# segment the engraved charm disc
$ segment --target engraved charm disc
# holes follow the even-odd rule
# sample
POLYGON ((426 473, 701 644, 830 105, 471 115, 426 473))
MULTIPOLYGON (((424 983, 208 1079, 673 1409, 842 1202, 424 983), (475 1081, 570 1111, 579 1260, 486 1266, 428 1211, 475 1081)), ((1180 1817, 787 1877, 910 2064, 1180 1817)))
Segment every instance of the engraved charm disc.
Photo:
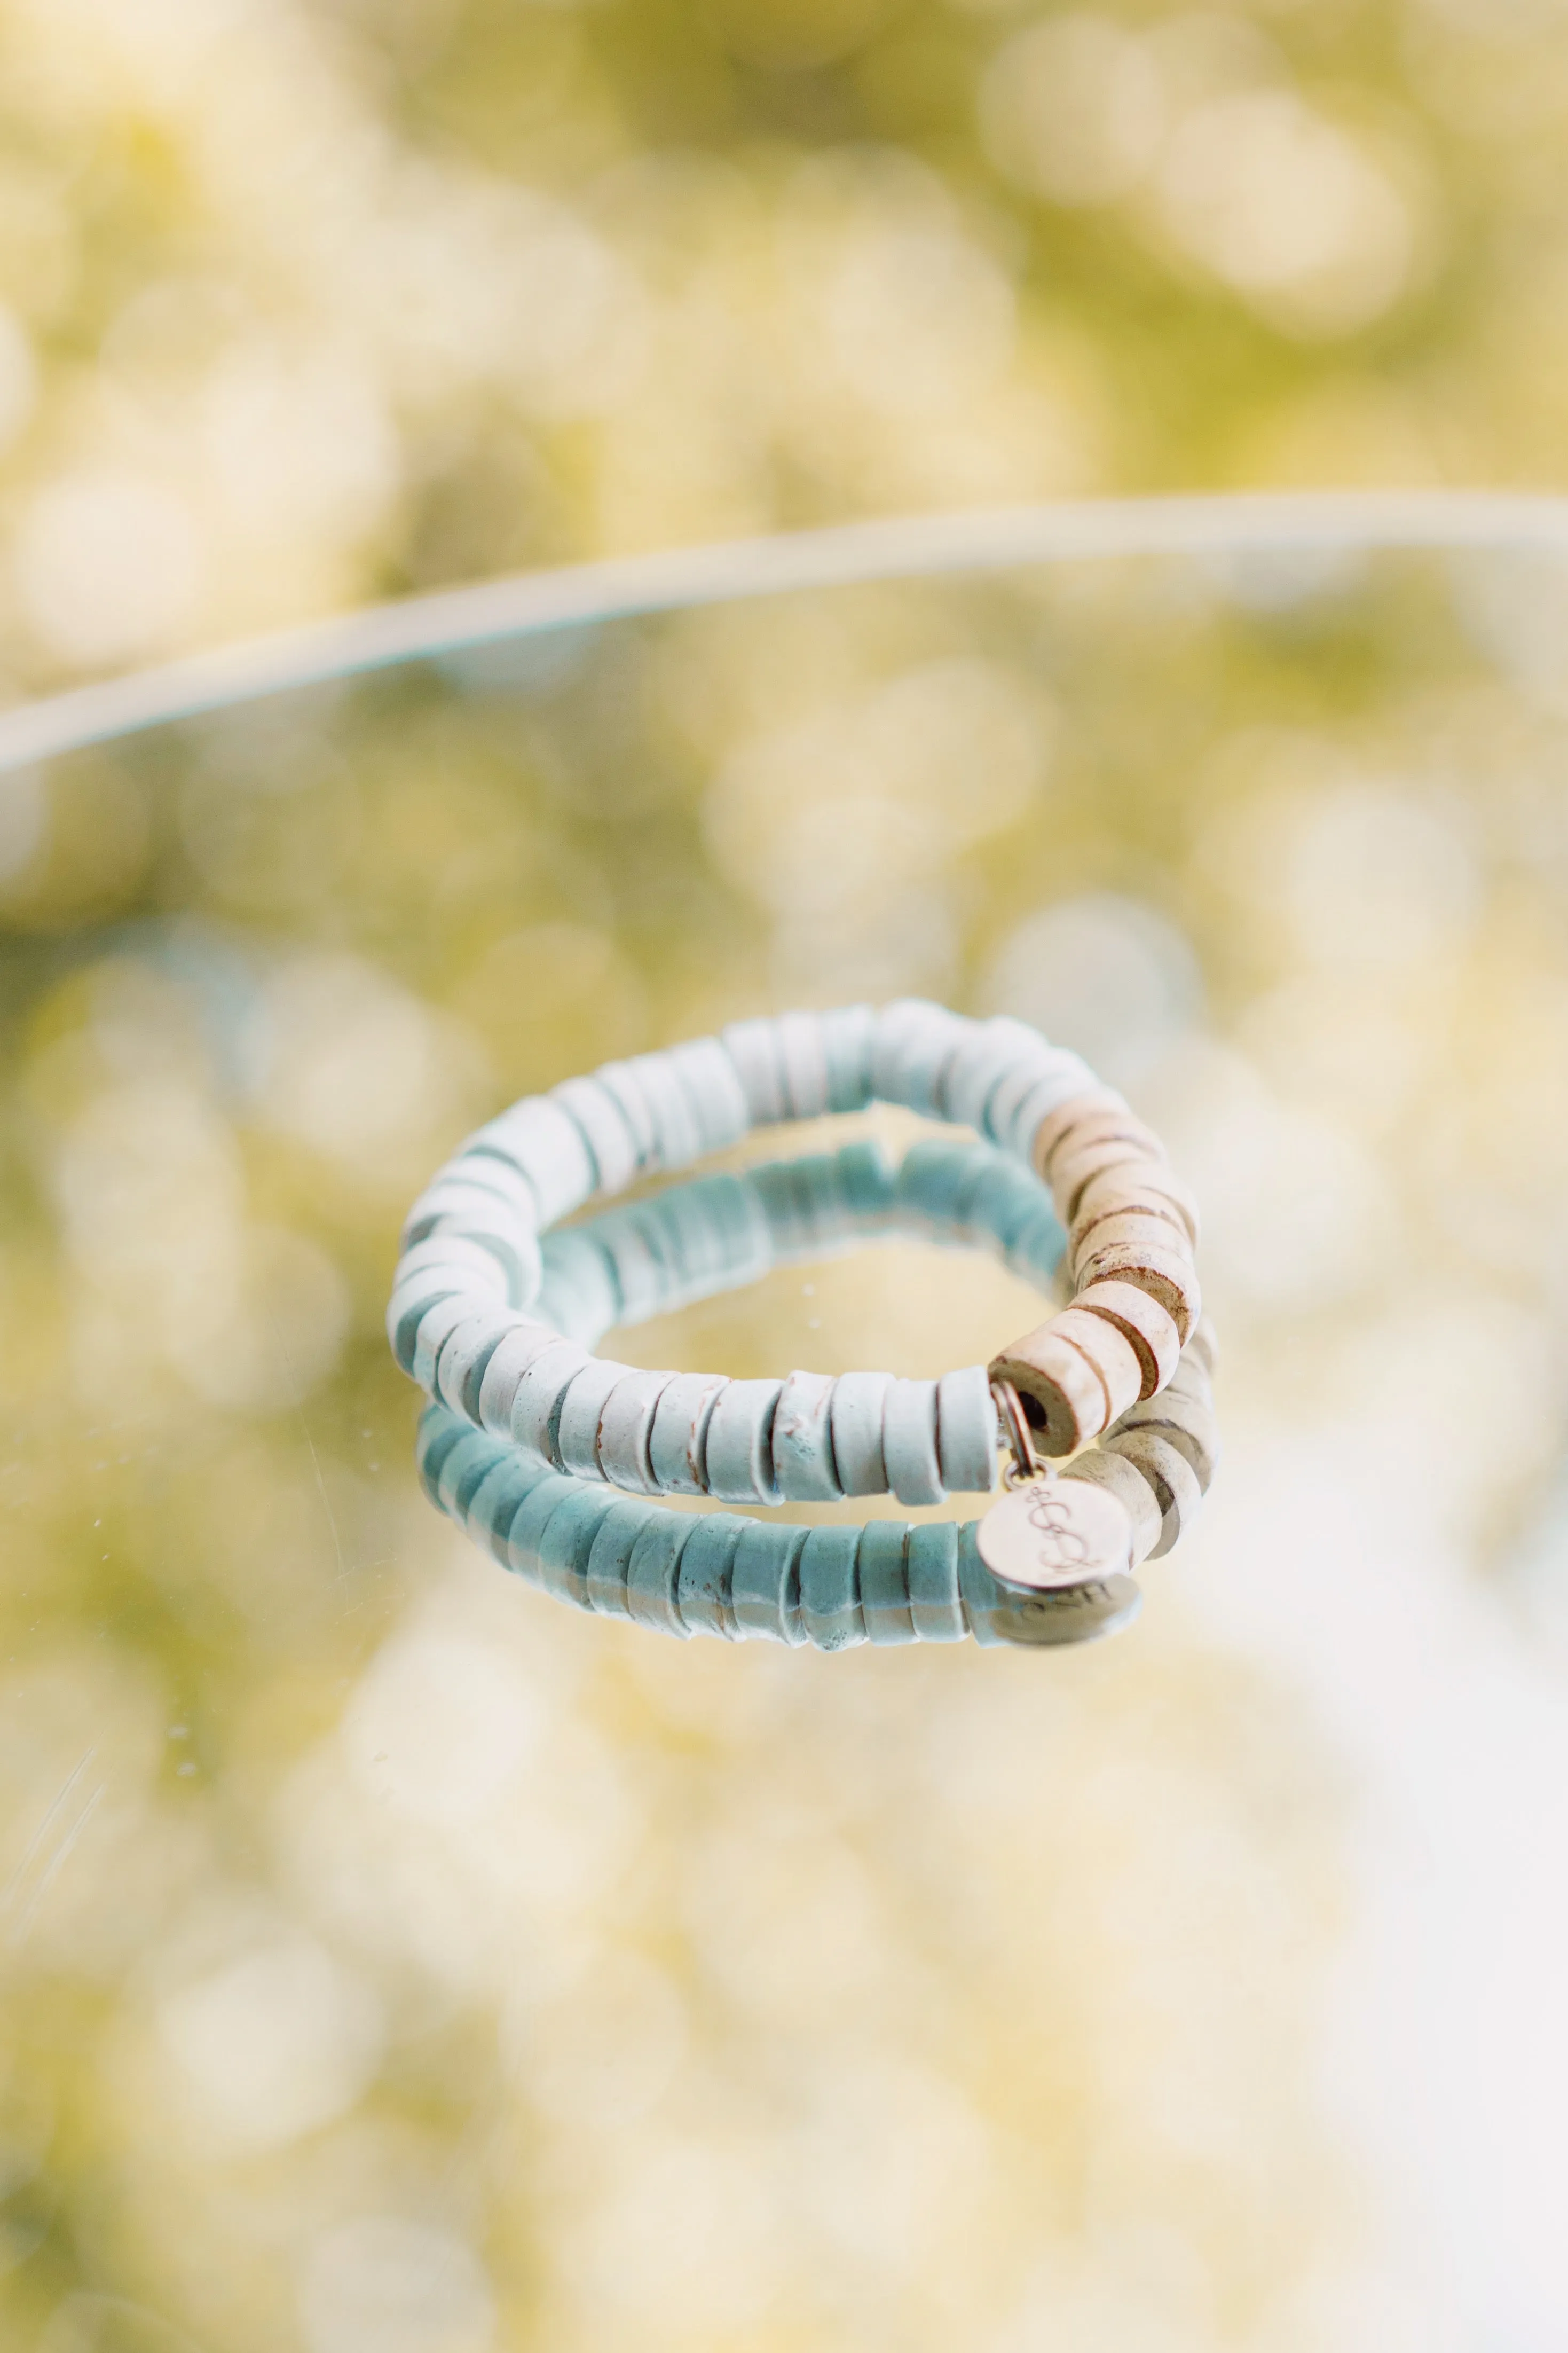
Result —
POLYGON ((1047 1480, 1020 1485, 1005 1494, 980 1521, 975 1542, 982 1559, 1002 1589, 990 1619, 994 1638, 1027 1645, 1059 1645, 1096 1639, 1122 1628, 1139 1614, 1142 1597, 1131 1573, 1131 1523, 1123 1506, 1109 1493, 1086 1482, 1047 1480))
POLYGON ((1053 1592, 1118 1574, 1131 1575, 1132 1523, 1115 1495, 1085 1481, 1050 1480, 1016 1486, 994 1504, 979 1524, 977 1541, 980 1555, 995 1577, 1010 1585, 1053 1592))

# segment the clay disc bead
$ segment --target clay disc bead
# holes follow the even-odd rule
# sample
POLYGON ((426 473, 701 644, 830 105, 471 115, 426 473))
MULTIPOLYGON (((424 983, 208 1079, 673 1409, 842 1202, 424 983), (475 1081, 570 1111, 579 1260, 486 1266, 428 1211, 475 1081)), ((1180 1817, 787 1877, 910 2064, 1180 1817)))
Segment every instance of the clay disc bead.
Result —
POLYGON ((1160 1539, 1152 1548, 1149 1557, 1159 1557, 1169 1552, 1194 1521, 1202 1506, 1203 1493, 1197 1475, 1187 1457, 1166 1439, 1151 1430, 1132 1429, 1109 1437, 1100 1451, 1113 1453, 1134 1465, 1148 1482, 1160 1507, 1162 1525, 1160 1539))
POLYGON ((1115 1326, 1131 1346, 1141 1364, 1141 1398, 1149 1398, 1173 1378, 1181 1362, 1181 1338, 1174 1320, 1167 1309, 1148 1292, 1132 1283, 1110 1280, 1089 1284, 1079 1292, 1073 1305, 1082 1312, 1098 1314, 1115 1326))
POLYGON ((1109 1244, 1091 1252, 1077 1271, 1081 1289, 1110 1279, 1127 1282, 1148 1292, 1171 1314, 1184 1345, 1201 1308, 1201 1291, 1190 1256, 1173 1250, 1131 1243, 1109 1244))
POLYGON ((1192 1191, 1163 1159, 1146 1158, 1134 1162, 1122 1163, 1090 1179, 1079 1196, 1077 1216, 1079 1223, 1107 1206, 1145 1206, 1168 1215, 1173 1210, 1184 1229, 1189 1241, 1194 1248, 1200 1237, 1197 1204, 1192 1191))

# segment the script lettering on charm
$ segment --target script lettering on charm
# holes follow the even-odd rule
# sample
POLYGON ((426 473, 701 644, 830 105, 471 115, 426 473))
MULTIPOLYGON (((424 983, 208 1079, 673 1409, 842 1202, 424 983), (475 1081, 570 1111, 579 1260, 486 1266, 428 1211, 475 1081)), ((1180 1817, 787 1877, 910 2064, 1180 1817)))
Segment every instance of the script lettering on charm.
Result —
POLYGON ((977 1541, 981 1556, 994 1576, 1009 1584, 1058 1594, 1089 1586, 1131 1568, 1131 1525, 1127 1511, 1113 1494, 1085 1481, 1018 1487, 1001 1498, 980 1524, 977 1541))

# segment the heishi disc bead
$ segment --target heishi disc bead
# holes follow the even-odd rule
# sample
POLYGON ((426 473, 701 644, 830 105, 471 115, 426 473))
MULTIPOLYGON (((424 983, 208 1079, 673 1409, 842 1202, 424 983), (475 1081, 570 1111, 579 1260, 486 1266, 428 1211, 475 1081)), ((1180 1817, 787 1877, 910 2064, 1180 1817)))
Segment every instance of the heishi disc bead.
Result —
POLYGON ((415 1335, 410 1368, 413 1377, 428 1396, 434 1396, 437 1364, 442 1347, 452 1334, 487 1303, 485 1293, 470 1292, 465 1294, 455 1293, 441 1298, 420 1317, 415 1335))
POLYGON ((627 1613, 634 1621, 686 1641, 689 1633, 680 1616, 677 1599, 680 1554, 696 1520, 689 1514, 656 1510, 633 1548, 627 1566, 626 1584, 627 1613))
POLYGON ((538 1542, 539 1580, 543 1590, 581 1609, 590 1607, 585 1569, 599 1526, 616 1501, 612 1491, 577 1486, 571 1496, 552 1514, 538 1542))
POLYGON ((992 1492, 997 1482, 997 1423, 988 1372, 984 1366, 973 1366, 942 1376, 937 1382, 937 1447, 941 1483, 948 1493, 992 1492))
POLYGON ((487 1363, 478 1394, 478 1417, 482 1426, 495 1436, 510 1438, 512 1410, 519 1385, 528 1367, 549 1349, 563 1345, 560 1335, 544 1324, 521 1324, 506 1333, 487 1363))
POLYGON ((788 1117, 804 1120, 824 1115, 829 1105, 829 1082, 826 1052, 820 1017, 811 1012, 793 1012, 777 1017, 773 1025, 777 1053, 788 1117))
POLYGON ((428 1501, 435 1505, 438 1501, 438 1480, 445 1459, 465 1433, 462 1424, 438 1408, 426 1406, 417 1427, 416 1445, 416 1466, 418 1479, 428 1501))
POLYGON ((556 1472, 547 1472, 531 1489, 512 1518, 507 1532, 507 1564, 511 1572, 536 1585, 541 1581, 539 1546, 552 1514, 564 1501, 585 1492, 576 1482, 556 1472))
POLYGON ((636 1174, 646 1173, 657 1166, 656 1130, 652 1113, 634 1063, 618 1060, 600 1066, 593 1074, 593 1081, 608 1095, 619 1112, 632 1143, 636 1174))
POLYGON ((841 1375, 834 1385, 831 1410, 831 1433, 835 1463, 845 1496, 865 1496, 888 1493, 888 1480, 883 1444, 883 1424, 887 1396, 893 1377, 879 1372, 857 1372, 841 1375))
POLYGON ((1172 1442, 1152 1431, 1134 1429, 1108 1437, 1101 1451, 1116 1453, 1132 1464, 1149 1482, 1161 1510, 1162 1530, 1159 1541, 1151 1548, 1150 1557, 1160 1557, 1169 1552, 1195 1518, 1203 1502, 1203 1490, 1191 1462, 1172 1442))
POLYGON ((604 1196, 618 1192, 633 1180, 638 1166, 637 1146, 619 1103, 592 1076, 570 1078, 551 1091, 551 1099, 574 1120, 582 1134, 595 1168, 595 1191, 604 1196))
POLYGON ((1073 1302, 1074 1310, 1099 1315, 1113 1325, 1131 1347, 1140 1363, 1140 1396, 1146 1398, 1163 1388, 1175 1374, 1181 1356, 1181 1340, 1174 1319, 1162 1303, 1136 1284, 1108 1280, 1079 1289, 1073 1302))
POLYGON ((831 1651, 857 1645, 868 1639, 858 1588, 858 1559, 860 1530, 855 1527, 824 1526, 810 1529, 799 1558, 802 1620, 807 1639, 816 1648, 831 1651))
POLYGON ((526 1368, 518 1385, 512 1402, 510 1430, 511 1441, 524 1451, 552 1462, 554 1426, 559 1407, 570 1384, 593 1359, 574 1342, 561 1341, 554 1347, 542 1351, 526 1368))
POLYGON ((883 1444, 888 1490, 902 1504, 910 1506, 931 1505, 944 1500, 937 1445, 937 1398, 935 1382, 894 1378, 887 1394, 884 1409, 883 1444))
POLYGON ((730 1582, 734 1555, 749 1523, 736 1516, 722 1514, 695 1517, 681 1554, 677 1581, 677 1609, 689 1633, 711 1635, 725 1640, 735 1638, 730 1599, 730 1582))
POLYGON ((953 1522, 929 1522, 910 1527, 905 1550, 905 1568, 911 1619, 918 1641, 954 1642, 964 1638, 966 1623, 958 1572, 959 1529, 953 1522))
POLYGON ((466 1517, 468 1503, 492 1467, 494 1456, 493 1442, 484 1433, 468 1429, 456 1446, 445 1456, 435 1485, 437 1506, 454 1519, 462 1520, 466 1517))
POLYGON ((631 1494, 650 1494, 660 1492, 651 1461, 651 1433, 661 1397, 676 1377, 669 1371, 637 1370, 619 1380, 605 1400, 598 1421, 597 1453, 600 1471, 608 1482, 631 1494))
POLYGON ((773 1476, 772 1449, 773 1421, 782 1384, 775 1380, 728 1381, 709 1415, 704 1459, 709 1494, 731 1503, 770 1504, 779 1500, 773 1476))
POLYGON ((1058 1155, 1053 1164, 1050 1187, 1053 1203, 1063 1224, 1069 1229, 1076 1219, 1083 1197, 1090 1183, 1112 1171, 1131 1169, 1146 1165, 1149 1148, 1139 1141, 1110 1136, 1082 1143, 1074 1140, 1069 1147, 1058 1155))
POLYGON ((1199 1215, 1194 1195, 1163 1158, 1148 1157, 1118 1165, 1091 1178, 1079 1197, 1078 1223, 1107 1206, 1145 1206, 1167 1214, 1173 1212, 1184 1229, 1188 1241, 1195 1248, 1200 1237, 1199 1215))
POLYGON ((1135 1565, 1149 1556, 1160 1539, 1163 1525, 1161 1507, 1152 1487, 1133 1463, 1101 1444, 1080 1453, 1059 1475, 1064 1479, 1083 1481, 1104 1488, 1116 1496, 1127 1512, 1132 1526, 1131 1557, 1135 1565))
POLYGON ((1129 1282, 1150 1293, 1171 1315, 1184 1344, 1201 1307, 1201 1289, 1190 1256, 1163 1248, 1126 1244, 1109 1244, 1090 1254, 1078 1271, 1080 1289, 1112 1279, 1129 1282))
POLYGON ((509 1567, 508 1538, 512 1520, 541 1476, 553 1475, 524 1462, 509 1451, 470 1501, 468 1523, 470 1532, 502 1568, 509 1567))
POLYGON ((1041 1451, 1053 1458, 1071 1453, 1105 1428, 1110 1417, 1106 1386, 1091 1358, 1058 1331, 1055 1318, 1011 1344, 991 1361, 990 1377, 1011 1384, 1019 1396, 1041 1451))
POLYGON ((694 1494, 708 1493, 705 1460, 709 1419, 719 1398, 730 1384, 721 1376, 679 1374, 673 1377, 660 1394, 650 1431, 648 1451, 650 1467, 658 1492, 694 1494))
POLYGON ((702 1152, 721 1150, 742 1140, 750 1128, 750 1113, 734 1065, 716 1037, 707 1037, 670 1050, 668 1058, 692 1109, 702 1152))
POLYGON ((913 1642, 917 1637, 910 1603, 906 1558, 909 1525, 900 1521, 871 1521, 859 1532, 858 1573, 862 1613, 869 1642, 883 1646, 913 1642))
POLYGON ((836 1383, 831 1376, 798 1371, 791 1373, 782 1387, 773 1422, 772 1452, 774 1480, 779 1494, 789 1501, 837 1501, 843 1493, 835 1463, 830 1419, 836 1383))
POLYGON ((614 1504, 599 1524, 587 1561, 585 1574, 588 1605, 596 1614, 626 1619, 630 1615, 626 1587, 630 1560, 637 1543, 649 1523, 650 1506, 622 1501, 614 1504))
POLYGON ((1074 1223, 1069 1249, 1069 1268, 1075 1274, 1099 1252, 1110 1247, 1126 1245, 1170 1250, 1189 1259, 1192 1251, 1184 1228, 1176 1219, 1131 1208, 1100 1217, 1087 1229, 1081 1219, 1074 1223))
POLYGON ((869 1061, 875 1022, 874 1009, 868 1005, 857 1005, 819 1015, 828 1075, 828 1110, 837 1113, 865 1110, 869 1097, 869 1061))
POLYGON ((598 1432, 604 1407, 617 1384, 635 1369, 614 1360, 591 1357, 563 1394, 556 1417, 551 1452, 556 1466, 579 1478, 603 1483, 605 1478, 598 1455, 598 1432))
POLYGON ((532 1328, 505 1309, 478 1310, 450 1333, 439 1351, 436 1367, 435 1392, 439 1400, 474 1423, 479 1424, 479 1394, 489 1362, 503 1338, 512 1330, 532 1328))
POLYGON ((720 1033, 720 1041, 736 1071, 752 1124, 773 1124, 788 1117, 784 1081, 774 1023, 764 1017, 727 1025, 720 1033))
POLYGON ((1040 1121, 1032 1137, 1029 1156, 1037 1174, 1048 1184, 1051 1160, 1070 1138, 1092 1121, 1132 1116, 1124 1097, 1110 1088, 1097 1087, 1071 1093, 1040 1121))
POLYGON ((1208 1404, 1168 1391, 1135 1408, 1117 1424, 1116 1436, 1135 1429, 1151 1430, 1181 1451, 1191 1463, 1203 1492, 1206 1493, 1218 1464, 1220 1448, 1215 1417, 1208 1404))
POLYGON ((742 1639, 766 1639, 798 1647, 806 1641, 800 1610, 798 1561, 808 1534, 808 1529, 748 1520, 736 1548, 731 1572, 731 1600, 737 1635, 742 1639))

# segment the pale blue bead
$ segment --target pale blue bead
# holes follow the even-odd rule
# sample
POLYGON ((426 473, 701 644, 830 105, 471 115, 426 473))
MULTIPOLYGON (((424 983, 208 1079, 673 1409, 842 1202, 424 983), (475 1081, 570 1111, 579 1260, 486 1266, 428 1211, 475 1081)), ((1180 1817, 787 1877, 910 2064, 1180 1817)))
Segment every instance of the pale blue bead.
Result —
POLYGON ((1073 1082, 1080 1075, 1090 1084, 1094 1083, 1079 1060, 1062 1050, 1045 1048, 1020 1060, 1001 1078, 988 1098, 981 1124, 985 1134, 1005 1148, 1011 1148, 1019 1116, 1033 1097, 1048 1093, 1060 1101, 1080 1090, 1073 1082))
POLYGON ((658 1165, 655 1126, 651 1110, 634 1064, 624 1060, 604 1064, 593 1074, 595 1082, 617 1106, 633 1143, 637 1173, 645 1173, 658 1165))
POLYGON ((650 1523, 653 1506, 623 1500, 615 1504, 599 1523, 586 1564, 585 1577, 589 1607, 596 1613, 626 1619, 631 1616, 626 1587, 629 1563, 637 1543, 650 1523))
POLYGON ((705 1465, 708 1422, 715 1403, 729 1384, 721 1375, 676 1375, 660 1395, 649 1440, 649 1463, 660 1492, 697 1494, 708 1492, 705 1465))
POLYGON ((874 1140, 861 1140, 842 1148, 837 1155, 839 1179, 846 1204, 858 1229, 868 1230, 884 1222, 891 1210, 896 1192, 896 1176, 880 1145, 874 1140))
POLYGON ((1047 1051, 1038 1031, 1008 1017, 998 1017, 973 1026, 949 1062, 943 1077, 939 1109, 956 1124, 982 1129, 987 1107, 996 1087, 1011 1073, 1047 1051))
POLYGON ((408 1249, 426 1238, 444 1216, 456 1215, 484 1228, 510 1233, 538 1229, 538 1205, 532 1189, 516 1170, 492 1156, 467 1162, 452 1162, 414 1203, 402 1229, 402 1246, 408 1249))
POLYGON ((487 1363, 479 1387, 477 1402, 478 1418, 486 1430, 498 1436, 510 1439, 512 1412, 519 1386, 525 1372, 547 1349, 561 1345, 557 1334, 540 1323, 520 1323, 504 1335, 487 1363))
POLYGON ((1074 1057, 1063 1055, 1060 1068, 1049 1077, 1042 1078, 1011 1113, 1005 1132, 995 1130, 994 1140, 1026 1161, 1029 1159, 1035 1136, 1045 1117, 1076 1096, 1096 1090, 1100 1083, 1087 1067, 1074 1057))
POLYGON ((540 1353, 521 1375, 513 1401, 510 1429, 511 1441, 523 1451, 548 1461, 554 1460, 555 1422, 562 1401, 570 1384, 591 1360, 581 1347, 564 1340, 540 1353))
POLYGON ((936 1385, 930 1381, 894 1379, 887 1398, 884 1411, 883 1443, 889 1489, 900 1503, 912 1506, 935 1504, 942 1500, 936 1441, 936 1385))
POLYGON ((493 1157, 516 1169, 526 1180, 537 1203, 540 1226, 551 1224, 585 1201, 595 1189, 597 1172, 580 1127, 561 1105, 546 1096, 526 1098, 468 1139, 458 1158, 460 1169, 480 1157, 493 1157))
POLYGON ((510 1567, 508 1538, 515 1514, 542 1477, 552 1475, 539 1466, 531 1466, 510 1451, 498 1460, 483 1482, 470 1499, 468 1518, 468 1531, 504 1568, 510 1567))
POLYGON ((892 1385, 891 1376, 878 1372, 856 1372, 841 1375, 835 1383, 831 1412, 833 1455, 844 1494, 863 1496, 888 1493, 888 1481, 883 1447, 883 1419, 888 1393, 892 1385))
POLYGON ((828 1076, 828 1109, 835 1113, 853 1113, 865 1109, 870 1098, 870 1059, 875 1021, 873 1008, 858 1005, 826 1012, 820 1018, 828 1076))
POLYGON ((857 1571, 860 1529, 833 1526, 810 1529, 799 1557, 802 1621, 807 1640, 816 1648, 831 1651, 858 1644, 867 1640, 857 1571))
POLYGON ((489 1247, 484 1237, 442 1229, 404 1252, 394 1273, 394 1288, 399 1288, 425 1274, 461 1273, 466 1287, 476 1292, 487 1292, 510 1303, 511 1271, 499 1250, 489 1247))
POLYGON ((974 1026, 940 1006, 908 998, 884 1008, 878 1018, 871 1052, 871 1076, 874 1092, 882 1100, 902 1103, 910 1109, 930 1115, 935 1112, 945 1066, 965 1043, 974 1026))
POLYGON ((947 1493, 993 1492, 998 1478, 998 1431, 996 1409, 990 1393, 989 1374, 984 1366, 973 1366, 942 1376, 937 1384, 937 1447, 940 1482, 947 1493))
MULTIPOLYGON (((636 1370, 625 1375, 612 1388, 600 1413, 597 1450, 600 1473, 617 1488, 636 1493, 658 1493, 651 1462, 651 1432, 660 1397, 675 1377, 671 1372, 636 1370)), ((561 1419, 563 1435, 570 1409, 570 1399, 561 1419)))
MULTIPOLYGON (((395 1359, 403 1372, 412 1377, 419 1327, 428 1313, 447 1299, 465 1296, 464 1289, 453 1279, 438 1274, 416 1277, 394 1291, 386 1311, 385 1326, 395 1359)), ((477 1307, 482 1302, 473 1300, 470 1304, 477 1307)))
POLYGON ((633 1548, 628 1564, 626 1585, 628 1615, 637 1622, 687 1640, 688 1632, 676 1604, 681 1550, 695 1522, 692 1515, 656 1510, 633 1548))
POLYGON ((613 1492, 577 1485, 550 1515, 538 1540, 539 1581, 545 1591, 583 1609, 590 1607, 586 1571, 595 1535, 606 1514, 616 1503, 613 1492))
POLYGON ((769 1163, 750 1171, 749 1177, 767 1224, 773 1255, 784 1258, 802 1248, 806 1239, 806 1205, 795 1182, 790 1163, 769 1163))
POLYGON ((964 1227, 973 1234, 990 1242, 1005 1254, 1017 1238, 1050 1207, 1037 1179, 1013 1158, 993 1151, 978 1181, 962 1198, 958 1209, 964 1227))
POLYGON ((656 1165, 666 1169, 677 1169, 698 1158, 703 1147, 694 1110, 669 1055, 660 1052, 635 1057, 631 1065, 648 1107, 653 1125, 656 1165))
POLYGON ((531 1327, 511 1311, 498 1307, 476 1312, 454 1329, 441 1346, 436 1367, 435 1394, 441 1401, 473 1422, 479 1421, 479 1395, 485 1372, 497 1346, 510 1330, 531 1327))
POLYGON ((536 1314, 589 1346, 622 1316, 622 1300, 612 1263, 596 1233, 597 1219, 593 1226, 547 1235, 542 1245, 543 1278, 536 1300, 536 1314))
POLYGON ((536 1585, 542 1581, 539 1546, 552 1512, 570 1497, 585 1492, 575 1481, 548 1471, 530 1490, 507 1529, 507 1564, 511 1572, 536 1585))
POLYGON ((632 1324, 659 1313, 665 1293, 666 1267, 645 1226, 630 1209, 615 1210, 594 1221, 594 1239, 608 1264, 618 1304, 615 1320, 619 1324, 632 1324))
POLYGON ((1066 1250, 1066 1238, 1048 1200, 1041 1200, 1034 1216, 1015 1235, 1006 1253, 1007 1262, 1028 1280, 1043 1286, 1050 1281, 1066 1250))
POLYGON ((837 1501, 843 1493, 835 1466, 830 1413, 835 1386, 832 1377, 798 1370, 789 1375, 781 1388, 773 1421, 772 1451, 774 1482, 781 1496, 789 1501, 837 1501))
POLYGON ((668 1059, 691 1104, 702 1152, 721 1151, 741 1141, 749 1131, 751 1121, 746 1097, 731 1059, 716 1038, 704 1038, 670 1050, 668 1059))
POLYGON ((959 1528, 952 1522, 933 1522, 911 1527, 906 1547, 905 1565, 911 1617, 917 1639, 928 1641, 955 1641, 963 1639, 967 1627, 960 1590, 958 1561, 959 1528))
POLYGON ((919 1230, 922 1226, 934 1229, 939 1239, 959 1224, 958 1205, 966 1189, 971 1189, 992 1155, 987 1146, 958 1147, 937 1142, 921 1142, 910 1147, 898 1171, 895 1199, 901 1223, 908 1217, 919 1230))
POLYGON ((413 1377, 428 1396, 434 1393, 437 1366, 442 1345, 458 1325, 491 1303, 482 1295, 455 1293, 443 1298, 426 1310, 418 1323, 413 1345, 410 1368, 413 1377))
POLYGON ((751 1124, 774 1124, 789 1116, 774 1024, 764 1018, 728 1025, 720 1034, 721 1045, 735 1070, 743 1094, 751 1124))
POLYGON ((795 1181, 805 1244, 815 1250, 831 1250, 851 1238, 857 1230, 857 1219, 845 1188, 837 1155, 809 1155, 795 1164, 795 1181))
POLYGON ((868 1638, 875 1646, 909 1643, 917 1640, 909 1598, 905 1555, 910 1528, 900 1521, 871 1521, 860 1531, 858 1544, 858 1574, 861 1608, 868 1638))
POLYGON ((438 1482, 442 1465, 447 1454, 466 1435, 463 1423, 439 1408, 432 1405, 422 1414, 416 1437, 416 1472, 430 1503, 439 1505, 438 1482))
POLYGON ((773 1476, 771 1441, 773 1415, 782 1384, 775 1380, 728 1381, 709 1415, 705 1451, 705 1466, 710 1493, 721 1500, 735 1503, 769 1504, 778 1500, 773 1476))
POLYGON ((598 1460, 598 1432, 605 1405, 618 1383, 633 1369, 613 1360, 590 1357, 564 1391, 556 1412, 552 1455, 558 1467, 581 1479, 602 1482, 605 1475, 598 1460))
POLYGON ((748 1524, 729 1514, 693 1516, 689 1535, 681 1552, 677 1584, 677 1609, 688 1632, 710 1634, 724 1639, 733 1638, 729 1599, 730 1575, 736 1549, 748 1524))
POLYGON ((798 1646, 805 1638, 800 1611, 798 1562, 809 1532, 805 1528, 749 1520, 735 1551, 731 1572, 731 1600, 738 1636, 766 1639, 798 1646))
POLYGON ((595 1190, 603 1196, 618 1192, 634 1178, 638 1169, 638 1147, 619 1102, 593 1076, 570 1079, 551 1091, 551 1097, 576 1124, 594 1166, 595 1190))
POLYGON ((813 1012, 793 1012, 778 1017, 773 1025, 787 1117, 808 1120, 825 1114, 829 1107, 829 1072, 820 1016, 813 1012))

